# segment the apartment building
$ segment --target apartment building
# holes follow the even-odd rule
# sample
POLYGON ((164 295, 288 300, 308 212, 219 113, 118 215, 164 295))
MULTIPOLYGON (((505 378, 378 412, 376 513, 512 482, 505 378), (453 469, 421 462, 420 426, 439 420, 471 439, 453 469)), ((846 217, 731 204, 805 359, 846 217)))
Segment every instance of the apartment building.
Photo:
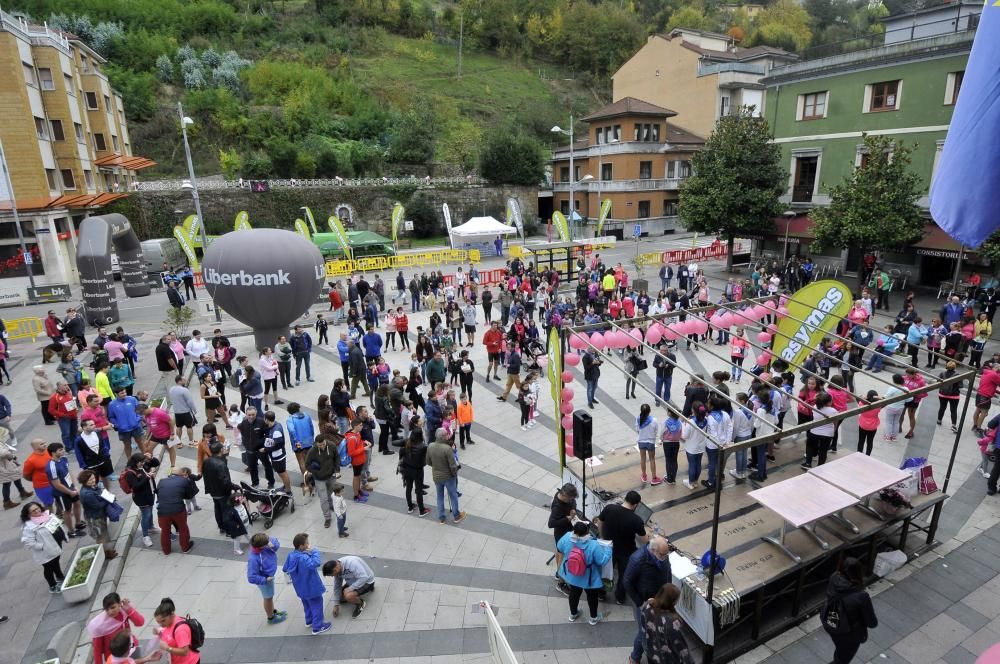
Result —
POLYGON ((677 27, 668 34, 656 34, 613 74, 613 101, 634 97, 677 112, 676 125, 698 136, 709 137, 719 118, 742 106, 753 106, 759 114, 763 112, 765 101, 761 79, 774 68, 796 61, 798 57, 779 48, 764 46, 744 48, 735 45, 727 35, 677 27))
MULTIPOLYGON (((914 148, 911 168, 920 179, 923 195, 917 203, 926 211, 929 203, 927 196, 961 87, 982 4, 961 2, 886 18, 886 31, 877 44, 847 44, 868 47, 802 61, 773 70, 763 81, 767 89, 766 114, 789 175, 787 191, 783 198, 788 210, 778 222, 775 236, 764 240, 763 250, 776 254, 807 254, 812 240, 810 209, 829 204, 831 187, 847 179, 866 158, 862 133, 891 136, 914 148)), ((938 228, 927 213, 928 227, 924 238, 906 251, 883 254, 885 262, 915 282, 935 286, 952 275, 961 247, 938 228)), ((818 260, 834 264, 850 274, 856 271, 862 257, 856 249, 831 248, 818 260)), ((978 257, 963 251, 963 264, 978 265, 978 257)))
MULTIPOLYGON (((33 272, 43 284, 68 284, 77 282, 75 261, 76 233, 81 221, 134 187, 137 171, 155 162, 133 155, 121 97, 112 89, 101 67, 106 61, 75 36, 26 22, 21 18, 0 11, 0 113, 5 120, 0 124, 0 135, 11 176, 11 183, 33 272)), ((0 192, 0 291, 22 288, 27 284, 25 262, 15 230, 10 192, 0 192)))
POLYGON ((602 108, 581 119, 587 125, 586 138, 573 145, 573 173, 570 167, 570 145, 554 150, 552 161, 553 187, 553 206, 571 219, 570 193, 572 189, 573 209, 580 219, 595 227, 602 200, 611 200, 611 209, 602 234, 632 237, 635 225, 640 225, 641 235, 659 235, 679 229, 677 210, 681 182, 691 175, 691 156, 704 145, 704 139, 688 132, 672 123, 676 112, 629 96, 602 108))

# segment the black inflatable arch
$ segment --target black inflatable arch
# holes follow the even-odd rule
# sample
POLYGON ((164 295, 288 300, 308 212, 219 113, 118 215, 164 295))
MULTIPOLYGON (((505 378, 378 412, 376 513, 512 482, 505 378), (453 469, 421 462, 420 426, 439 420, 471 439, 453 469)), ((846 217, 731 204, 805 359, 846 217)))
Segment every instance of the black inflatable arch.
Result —
POLYGON ((144 261, 141 244, 127 218, 120 214, 115 213, 90 217, 82 221, 77 244, 77 265, 86 313, 87 322, 95 326, 113 323, 120 319, 115 291, 110 248, 114 245, 125 293, 129 297, 141 297, 150 295, 150 287, 146 279, 144 261))

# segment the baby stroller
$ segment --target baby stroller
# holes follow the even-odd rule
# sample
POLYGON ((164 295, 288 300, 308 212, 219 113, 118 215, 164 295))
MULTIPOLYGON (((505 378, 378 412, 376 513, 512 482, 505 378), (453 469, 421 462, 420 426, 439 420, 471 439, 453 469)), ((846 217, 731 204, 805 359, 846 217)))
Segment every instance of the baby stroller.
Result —
POLYGON ((249 501, 257 504, 257 511, 249 513, 249 520, 251 524, 257 519, 264 518, 264 528, 271 528, 274 519, 287 507, 292 514, 295 510, 294 496, 279 490, 255 488, 245 482, 240 482, 241 490, 245 498, 249 501))
POLYGON ((523 354, 528 358, 530 358, 530 362, 528 365, 528 369, 534 371, 540 371, 541 369, 538 363, 537 358, 546 354, 544 346, 539 340, 533 339, 527 339, 523 346, 523 354))

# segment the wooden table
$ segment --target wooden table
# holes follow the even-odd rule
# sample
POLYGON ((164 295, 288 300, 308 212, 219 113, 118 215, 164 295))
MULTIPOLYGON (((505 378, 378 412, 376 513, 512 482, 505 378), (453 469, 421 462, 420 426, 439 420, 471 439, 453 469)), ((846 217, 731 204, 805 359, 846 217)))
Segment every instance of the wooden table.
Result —
POLYGON ((805 474, 749 492, 749 496, 781 517, 782 523, 778 538, 764 535, 763 540, 776 545, 797 563, 802 559, 785 545, 786 525, 802 529, 814 539, 825 551, 830 545, 815 532, 816 522, 825 517, 836 515, 858 502, 857 498, 810 474, 805 474))
MULTIPOLYGON (((860 507, 883 521, 886 517, 870 506, 871 497, 882 490, 909 478, 910 473, 861 453, 855 452, 831 462, 810 469, 808 473, 861 500, 860 507)), ((852 524, 855 533, 859 531, 852 524)))

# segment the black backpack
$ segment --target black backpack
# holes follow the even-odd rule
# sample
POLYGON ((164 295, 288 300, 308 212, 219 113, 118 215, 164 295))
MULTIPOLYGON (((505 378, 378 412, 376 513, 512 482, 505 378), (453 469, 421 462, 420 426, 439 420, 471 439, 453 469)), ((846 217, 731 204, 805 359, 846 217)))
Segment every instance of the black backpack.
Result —
POLYGON ((205 640, 205 630, 198 620, 188 615, 177 624, 188 626, 191 633, 191 642, 190 646, 191 650, 198 652, 203 647, 205 640))
POLYGON ((836 595, 828 596, 827 601, 821 612, 821 623, 828 634, 835 636, 845 635, 851 633, 851 626, 845 603, 842 595, 836 595))

